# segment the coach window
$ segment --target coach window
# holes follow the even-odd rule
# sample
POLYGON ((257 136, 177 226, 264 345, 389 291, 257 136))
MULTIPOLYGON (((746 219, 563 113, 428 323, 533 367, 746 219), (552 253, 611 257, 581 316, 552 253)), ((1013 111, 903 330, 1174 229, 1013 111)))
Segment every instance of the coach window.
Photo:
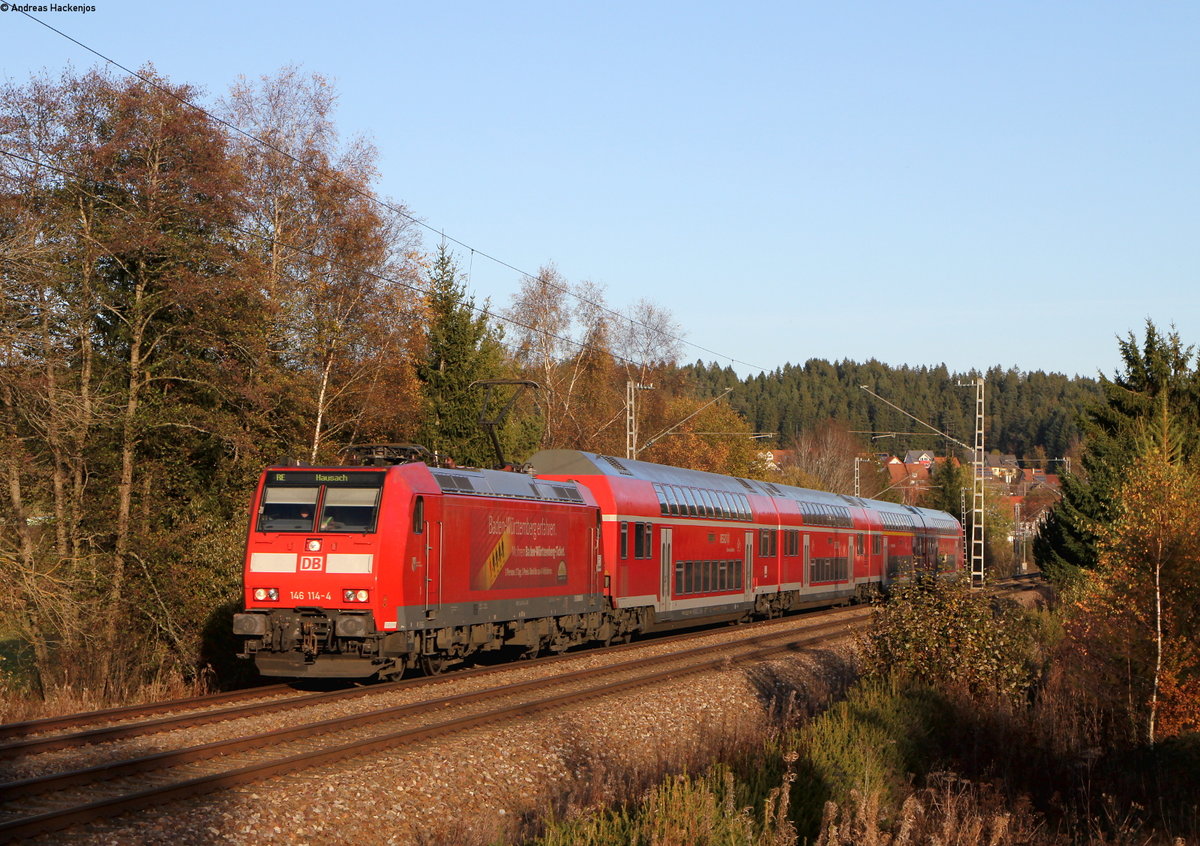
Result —
POLYGON ((865 549, 865 545, 864 536, 858 533, 856 541, 856 554, 860 556, 864 554, 865 549))
POLYGON ((693 489, 687 488, 682 488, 681 491, 684 497, 685 507, 685 512, 687 516, 697 516, 697 507, 693 489))
POLYGON ((664 516, 668 514, 668 505, 665 492, 661 485, 655 484, 653 487, 660 506, 660 514, 664 516))
POLYGON ((647 559, 652 557, 651 553, 652 523, 634 523, 634 557, 637 559, 647 559))
POLYGON ((622 560, 628 558, 628 523, 623 521, 619 525, 619 556, 622 560))
POLYGON ((674 487, 670 485, 664 485, 663 490, 667 503, 667 509, 665 513, 673 516, 678 515, 679 511, 678 503, 674 487))
POLYGON ((761 529, 759 532, 759 555, 765 557, 774 557, 776 554, 776 534, 775 530, 769 529, 761 529))
POLYGON ((716 508, 710 491, 703 489, 699 491, 705 511, 705 516, 710 517, 716 517, 716 508))

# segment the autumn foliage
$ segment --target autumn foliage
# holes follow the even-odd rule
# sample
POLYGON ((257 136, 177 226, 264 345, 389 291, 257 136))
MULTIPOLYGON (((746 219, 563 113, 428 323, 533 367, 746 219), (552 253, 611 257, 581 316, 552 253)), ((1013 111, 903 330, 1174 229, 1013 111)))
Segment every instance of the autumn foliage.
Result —
POLYGON ((228 617, 237 605, 248 495, 262 467, 286 459, 338 464, 347 446, 369 442, 425 442, 445 460, 490 465, 491 448, 479 429, 483 379, 535 379, 543 389, 516 407, 501 440, 518 463, 540 445, 625 454, 628 382, 656 386, 640 396, 634 418, 645 438, 685 421, 641 457, 745 474, 754 468, 747 426, 726 404, 697 398, 676 365, 680 331, 663 309, 645 300, 624 311, 607 306, 600 286, 568 282, 551 268, 526 279, 504 315, 466 294, 467 281, 446 251, 424 254, 416 220, 402 204, 377 198, 376 150, 364 139, 339 137, 333 118, 336 93, 325 79, 289 68, 258 80, 241 80, 208 111, 195 106, 202 94, 147 67, 135 75, 73 71, 0 86, 0 485, 0 687, 45 696, 61 690, 93 690, 98 702, 121 699, 152 683, 210 678, 233 660, 228 617))
POLYGON ((1087 578, 1069 621, 1070 640, 1079 655, 1080 683, 1123 713, 1131 735, 1151 742, 1200 728, 1200 651, 1197 647, 1200 622, 1200 534, 1195 530, 1196 502, 1200 501, 1200 473, 1173 450, 1170 429, 1160 430, 1137 458, 1115 500, 1114 520, 1095 529, 1099 538, 1098 566, 1087 578))

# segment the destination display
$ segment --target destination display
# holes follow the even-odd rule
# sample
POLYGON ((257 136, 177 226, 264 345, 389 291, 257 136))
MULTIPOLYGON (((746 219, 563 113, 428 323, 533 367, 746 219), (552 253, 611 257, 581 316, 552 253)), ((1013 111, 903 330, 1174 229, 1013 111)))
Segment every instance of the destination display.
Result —
POLYGON ((331 487, 343 486, 348 487, 382 487, 386 471, 309 470, 305 471, 292 471, 268 471, 266 481, 268 486, 287 486, 312 487, 320 485, 331 487))

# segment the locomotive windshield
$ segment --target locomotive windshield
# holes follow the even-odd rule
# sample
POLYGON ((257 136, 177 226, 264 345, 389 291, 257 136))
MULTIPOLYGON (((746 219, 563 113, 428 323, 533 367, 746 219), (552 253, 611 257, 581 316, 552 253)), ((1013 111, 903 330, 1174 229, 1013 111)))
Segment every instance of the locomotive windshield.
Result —
POLYGON ((378 488, 330 488, 326 493, 322 508, 319 525, 320 531, 360 532, 374 531, 375 515, 380 492, 378 488))
POLYGON ((257 524, 257 532, 316 532, 367 533, 375 530, 381 488, 384 474, 375 472, 345 473, 307 472, 271 472, 264 487, 257 524))
POLYGON ((319 487, 267 487, 264 491, 257 531, 298 531, 313 532, 314 518, 319 491, 319 487))

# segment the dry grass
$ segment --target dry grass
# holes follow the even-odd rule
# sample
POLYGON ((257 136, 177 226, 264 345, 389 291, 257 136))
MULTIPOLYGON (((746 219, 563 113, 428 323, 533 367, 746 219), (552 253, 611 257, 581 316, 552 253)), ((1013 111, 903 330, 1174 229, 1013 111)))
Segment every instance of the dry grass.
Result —
POLYGON ((173 674, 164 674, 143 682, 127 685, 116 691, 105 692, 89 688, 59 687, 48 689, 41 695, 19 686, 6 684, 0 678, 0 723, 10 723, 79 713, 126 705, 196 696, 209 692, 202 680, 190 683, 173 674))
POLYGON ((1022 844, 1052 843, 1043 818, 1031 809, 1027 801, 1019 801, 1013 808, 990 785, 969 782, 948 772, 930 775, 927 787, 909 794, 902 804, 897 819, 889 824, 878 793, 864 794, 854 790, 843 808, 833 801, 827 801, 821 831, 814 846, 909 846, 913 844, 936 844, 940 846, 1018 846, 1022 844))

